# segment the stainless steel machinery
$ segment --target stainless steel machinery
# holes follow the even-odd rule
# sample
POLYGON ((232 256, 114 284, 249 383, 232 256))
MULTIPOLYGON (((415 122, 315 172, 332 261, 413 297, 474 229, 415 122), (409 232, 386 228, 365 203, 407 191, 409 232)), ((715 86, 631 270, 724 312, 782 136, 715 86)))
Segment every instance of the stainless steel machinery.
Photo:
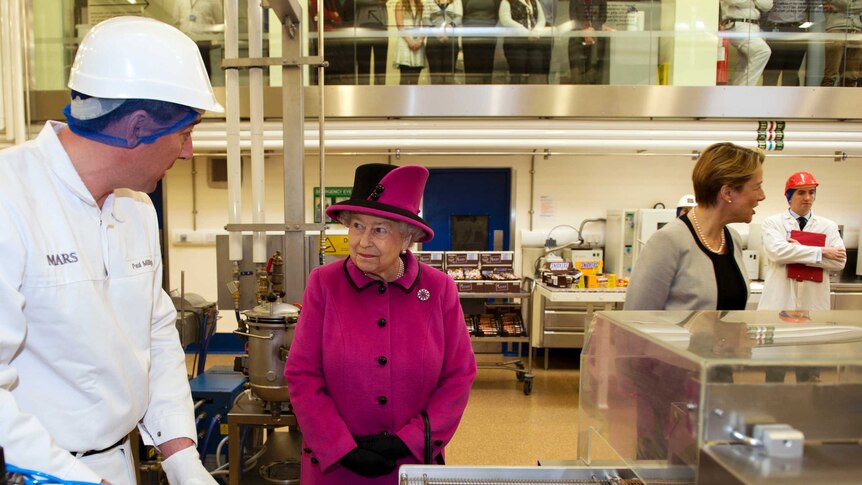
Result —
POLYGON ((587 464, 611 461, 623 463, 640 476, 639 470, 663 466, 688 469, 692 484, 826 483, 858 483, 862 448, 862 324, 862 311, 786 312, 711 312, 601 312, 593 323, 582 357, 581 369, 578 458, 587 464))
POLYGON ((569 461, 540 461, 541 467, 459 467, 403 466, 400 471, 400 485, 439 484, 695 484, 699 485, 859 483, 862 470, 862 326, 862 312, 858 311, 708 312, 599 312, 590 325, 582 354, 579 399, 578 457, 569 461))
POLYGON ((245 313, 245 319, 242 323, 246 331, 238 330, 233 332, 248 337, 248 355, 246 361, 246 367, 249 378, 251 391, 256 397, 265 402, 265 406, 274 414, 289 410, 289 394, 283 371, 293 337, 300 309, 290 304, 273 301, 264 303, 245 313))

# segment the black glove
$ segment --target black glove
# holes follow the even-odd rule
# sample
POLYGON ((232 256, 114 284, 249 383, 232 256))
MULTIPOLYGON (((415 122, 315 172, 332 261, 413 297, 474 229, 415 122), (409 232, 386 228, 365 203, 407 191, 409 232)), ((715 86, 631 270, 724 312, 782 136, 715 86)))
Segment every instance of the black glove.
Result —
POLYGON ((360 448, 372 451, 392 460, 397 460, 405 457, 411 454, 410 450, 403 441, 398 436, 387 433, 380 434, 357 438, 356 441, 360 448))
POLYGON ((387 458, 375 452, 357 447, 352 450, 339 460, 339 463, 356 474, 371 478, 386 475, 395 470, 395 461, 387 458))

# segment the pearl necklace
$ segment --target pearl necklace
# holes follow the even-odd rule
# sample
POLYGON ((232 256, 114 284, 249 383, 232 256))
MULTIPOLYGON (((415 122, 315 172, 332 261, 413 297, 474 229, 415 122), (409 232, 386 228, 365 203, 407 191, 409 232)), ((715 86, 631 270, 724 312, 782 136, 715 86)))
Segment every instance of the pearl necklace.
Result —
POLYGON ((692 214, 692 218, 691 218, 694 223, 696 231, 703 245, 711 252, 717 254, 721 254, 724 249, 726 243, 725 236, 723 228, 721 232, 720 244, 719 248, 716 250, 712 248, 703 234, 700 226, 695 212, 697 208, 693 208, 690 213, 692 214))
POLYGON ((398 261, 399 263, 399 268, 393 281, 395 281, 399 279, 404 275, 405 271, 405 266, 403 260, 399 257, 398 261))
MULTIPOLYGON (((404 275, 405 271, 405 266, 403 260, 399 257, 398 261, 399 267, 397 272, 393 280, 390 281, 395 281, 399 279, 404 275)), ((378 280, 382 280, 384 279, 375 274, 367 272, 363 272, 364 275, 378 280)))

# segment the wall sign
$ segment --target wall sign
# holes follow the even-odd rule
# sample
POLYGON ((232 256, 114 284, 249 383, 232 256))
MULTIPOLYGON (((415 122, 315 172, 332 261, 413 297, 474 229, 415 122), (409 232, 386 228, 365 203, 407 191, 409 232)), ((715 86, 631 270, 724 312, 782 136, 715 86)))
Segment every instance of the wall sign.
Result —
MULTIPOLYGON (((335 203, 349 199, 352 191, 352 187, 332 187, 326 186, 325 208, 326 208, 335 203)), ((320 205, 320 187, 316 185, 313 189, 314 218, 314 222, 317 223, 321 222, 320 205)), ((327 217, 326 223, 333 223, 337 222, 327 217)))

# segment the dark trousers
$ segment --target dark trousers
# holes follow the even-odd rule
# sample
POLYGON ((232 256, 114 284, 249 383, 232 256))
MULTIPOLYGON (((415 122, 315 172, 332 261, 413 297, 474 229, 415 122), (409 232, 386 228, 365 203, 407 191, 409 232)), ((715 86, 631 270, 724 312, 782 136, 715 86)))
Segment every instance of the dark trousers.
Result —
POLYGON ((531 41, 526 38, 504 38, 503 50, 509 66, 510 84, 526 84, 529 76, 542 74, 543 64, 543 56, 544 46, 537 40, 531 41))
POLYGON ((386 63, 388 51, 388 38, 376 38, 358 39, 355 44, 356 54, 357 76, 358 84, 370 85, 371 77, 371 59, 373 51, 373 77, 375 85, 381 85, 385 84, 386 63))
POLYGON ((401 65, 399 67, 401 74, 400 85, 418 85, 419 76, 423 68, 424 67, 413 67, 401 65))
MULTIPOLYGON (((772 52, 763 74, 763 85, 777 86, 780 74, 782 86, 800 86, 799 73, 808 47, 807 42, 795 40, 791 41, 774 39, 765 39, 772 52)), ((767 21, 764 32, 807 32, 807 30, 800 29, 797 24, 775 24, 767 21)))
POLYGON ((540 73, 546 77, 544 82, 547 82, 547 76, 549 76, 550 72, 551 57, 553 48, 554 40, 552 37, 543 37, 538 41, 540 49, 541 63, 540 73))
POLYGON ((609 46, 607 37, 597 37, 593 38, 595 44, 583 45, 583 37, 571 37, 569 43, 570 83, 575 84, 607 84, 609 81, 608 64, 609 46))
POLYGON ((454 75, 455 59, 457 58, 458 50, 457 38, 449 37, 444 42, 436 37, 428 37, 426 41, 426 56, 428 63, 431 84, 452 84, 454 81, 454 75))
POLYGON ((462 45, 464 61, 465 80, 467 84, 490 84, 494 63, 494 56, 496 47, 497 39, 492 37, 488 37, 468 38, 466 37, 462 39, 462 45))
MULTIPOLYGON (((356 84, 354 53, 354 40, 338 39, 327 38, 324 33, 324 59, 329 65, 324 70, 324 76, 325 84, 330 85, 352 85, 356 84)), ((313 38, 309 46, 310 55, 317 55, 317 47, 316 38, 313 38)), ((311 84, 317 84, 317 68, 312 66, 311 68, 310 81, 311 84)))

